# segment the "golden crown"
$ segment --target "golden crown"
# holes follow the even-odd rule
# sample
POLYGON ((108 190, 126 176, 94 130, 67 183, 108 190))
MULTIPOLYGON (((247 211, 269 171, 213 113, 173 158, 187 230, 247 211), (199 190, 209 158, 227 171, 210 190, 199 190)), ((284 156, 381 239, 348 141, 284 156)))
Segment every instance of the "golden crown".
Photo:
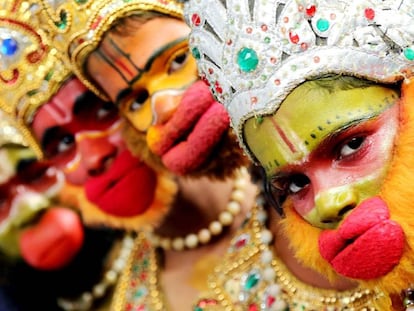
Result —
POLYGON ((15 124, 15 120, 6 115, 0 110, 0 148, 1 148, 7 145, 19 145, 27 147, 30 146, 22 132, 20 132, 19 127, 15 124))
POLYGON ((35 111, 55 93, 69 74, 68 65, 64 61, 64 55, 53 47, 52 41, 55 34, 48 29, 42 28, 45 23, 40 5, 33 0, 0 0, 0 108, 3 114, 13 120, 14 126, 24 138, 25 144, 32 148, 38 157, 42 157, 42 152, 38 143, 31 133, 30 126, 35 111))
POLYGON ((189 42, 192 52, 197 61, 200 74, 207 82, 219 102, 223 103, 228 111, 242 146, 246 148, 243 142, 242 128, 245 121, 252 117, 273 114, 287 95, 297 86, 306 80, 328 73, 346 74, 388 83, 403 79, 414 66, 414 2, 410 0, 263 0, 211 0, 207 7, 204 0, 192 0, 186 8, 185 18, 192 29, 189 42))
POLYGON ((57 48, 65 52, 70 59, 72 66, 74 72, 85 85, 104 100, 108 100, 106 94, 97 86, 91 80, 85 71, 84 64, 90 53, 96 49, 102 40, 104 35, 118 19, 131 15, 136 11, 153 11, 179 18, 183 18, 183 1, 179 0, 65 0, 37 0, 42 3, 49 17, 49 26, 56 29, 59 33, 56 39, 56 44, 57 48))

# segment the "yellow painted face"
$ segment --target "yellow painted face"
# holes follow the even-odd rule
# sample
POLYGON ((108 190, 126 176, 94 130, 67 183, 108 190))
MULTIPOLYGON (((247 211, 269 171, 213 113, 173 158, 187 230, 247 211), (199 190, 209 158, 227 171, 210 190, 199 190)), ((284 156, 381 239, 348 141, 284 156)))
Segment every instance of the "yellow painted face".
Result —
POLYGON ((92 77, 97 81, 110 97, 120 108, 121 113, 140 131, 146 131, 151 125, 164 122, 169 119, 174 112, 180 101, 182 94, 187 87, 197 79, 197 72, 196 63, 189 51, 187 39, 189 29, 183 21, 172 18, 155 18, 137 26, 137 30, 130 36, 120 36, 113 33, 105 39, 99 50, 92 54, 88 61, 88 69, 92 77))
POLYGON ((250 150, 264 167, 272 185, 291 199, 297 212, 313 225, 322 228, 335 228, 345 213, 357 205, 363 200, 378 194, 392 156, 393 146, 398 127, 398 117, 397 92, 385 87, 375 86, 341 89, 329 91, 312 82, 306 82, 297 88, 288 96, 274 115, 264 117, 263 120, 251 119, 246 122, 244 130, 245 139, 250 150))

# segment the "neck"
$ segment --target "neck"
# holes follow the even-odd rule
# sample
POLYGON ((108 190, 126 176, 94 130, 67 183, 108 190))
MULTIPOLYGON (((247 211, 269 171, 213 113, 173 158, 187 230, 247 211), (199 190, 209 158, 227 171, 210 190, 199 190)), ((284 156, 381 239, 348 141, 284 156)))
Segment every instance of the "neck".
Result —
MULTIPOLYGON (((173 238, 195 232, 207 227, 212 222, 217 220, 220 213, 226 210, 236 185, 240 181, 240 177, 229 178, 222 181, 214 180, 206 177, 198 178, 177 177, 177 183, 179 187, 178 193, 169 212, 160 224, 154 230, 157 235, 165 236, 173 238)), ((239 219, 243 219, 245 214, 253 205, 256 192, 256 187, 251 183, 247 174, 244 174, 242 181, 247 184, 241 188, 246 198, 240 202, 241 212, 235 215, 235 220, 230 228, 226 228, 227 231, 232 228, 236 228, 240 223, 239 219)))

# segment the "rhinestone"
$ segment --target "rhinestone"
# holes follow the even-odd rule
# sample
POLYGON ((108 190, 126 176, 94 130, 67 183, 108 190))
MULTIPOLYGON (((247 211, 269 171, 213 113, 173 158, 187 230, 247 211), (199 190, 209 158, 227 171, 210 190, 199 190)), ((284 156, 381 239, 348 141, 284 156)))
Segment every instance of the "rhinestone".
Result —
POLYGON ((13 56, 18 50, 18 45, 16 40, 12 38, 6 38, 1 41, 0 49, 0 53, 7 56, 13 56))
POLYGON ((191 20, 194 26, 198 26, 196 27, 200 26, 201 23, 201 19, 199 15, 195 13, 194 13, 191 18, 191 20))
POLYGON ((244 285, 244 289, 246 290, 250 290, 256 286, 260 280, 260 276, 257 272, 253 271, 254 272, 250 272, 245 281, 244 285))
POLYGON ((200 59, 201 57, 201 55, 198 48, 194 47, 191 51, 194 58, 196 59, 200 59))
POLYGON ((319 31, 324 32, 328 30, 330 25, 329 21, 325 19, 319 19, 316 24, 316 26, 319 31))
POLYGON ((404 55, 407 59, 411 61, 414 60, 414 49, 412 48, 406 48, 404 51, 404 55))
POLYGON ((259 64, 259 59, 255 50, 247 48, 242 48, 239 52, 237 56, 237 62, 241 70, 245 72, 249 72, 254 70, 256 69, 258 64, 259 64))
POLYGON ((371 8, 366 8, 364 11, 365 17, 369 20, 373 20, 375 17, 375 11, 371 8))
POLYGON ((309 5, 306 9, 306 15, 309 17, 313 17, 315 14, 316 10, 316 6, 314 5, 309 5))
POLYGON ((291 32, 289 32, 289 37, 290 41, 294 44, 297 44, 299 42, 299 38, 298 34, 291 32))

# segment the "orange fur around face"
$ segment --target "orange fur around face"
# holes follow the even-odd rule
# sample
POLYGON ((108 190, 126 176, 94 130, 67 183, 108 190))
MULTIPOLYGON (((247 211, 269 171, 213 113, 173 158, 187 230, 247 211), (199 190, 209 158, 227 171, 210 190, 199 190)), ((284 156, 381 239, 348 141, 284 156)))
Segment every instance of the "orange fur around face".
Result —
MULTIPOLYGON (((405 248, 403 256, 398 265, 388 274, 379 278, 366 281, 358 281, 363 286, 380 289, 387 296, 398 296, 414 282, 414 215, 413 208, 414 186, 414 86, 414 79, 408 83, 404 82, 402 88, 402 96, 400 102, 400 124, 399 133, 394 150, 393 158, 389 172, 379 195, 387 204, 390 210, 390 218, 402 226, 405 236, 405 248)), ((297 258, 305 265, 333 280, 338 276, 327 261, 322 258, 319 252, 318 241, 321 230, 310 225, 294 211, 292 204, 288 200, 284 205, 286 218, 281 221, 283 232, 290 238, 290 246, 295 252, 297 258), (308 238, 303 239, 304 235, 308 238)), ((391 299, 385 301, 386 305, 376 306, 381 310, 390 310, 391 299)))

